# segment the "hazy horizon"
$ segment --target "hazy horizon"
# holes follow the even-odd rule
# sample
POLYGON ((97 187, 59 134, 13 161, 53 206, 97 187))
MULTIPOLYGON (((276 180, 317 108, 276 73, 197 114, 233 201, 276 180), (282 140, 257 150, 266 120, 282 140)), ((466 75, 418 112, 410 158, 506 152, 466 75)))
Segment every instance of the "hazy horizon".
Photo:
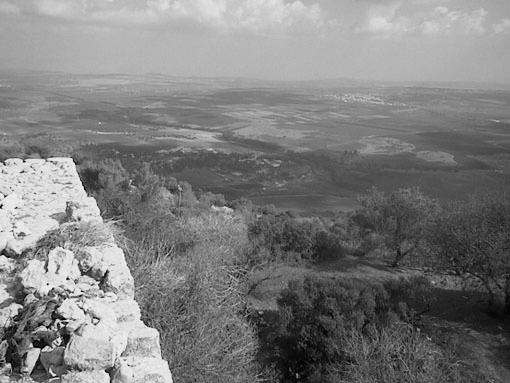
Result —
POLYGON ((59 75, 99 77, 118 76, 138 77, 151 76, 161 76, 170 79, 176 79, 216 81, 239 81, 281 84, 308 84, 319 87, 357 86, 396 87, 439 88, 465 90, 485 90, 505 91, 510 90, 510 81, 506 82, 462 81, 451 81, 445 80, 441 81, 427 80, 387 80, 341 77, 331 78, 318 78, 314 79, 310 78, 296 79, 272 79, 243 76, 185 75, 175 75, 170 73, 154 72, 137 73, 135 72, 74 72, 51 70, 44 70, 21 68, 0 68, 0 75, 21 74, 32 73, 38 75, 48 73, 59 75), (324 82, 331 82, 325 86, 324 82))
POLYGON ((506 0, 287 0, 127 0, 30 0, 24 1, 0 0, 0 48, 3 57, 0 68, 17 68, 93 74, 106 73, 140 74, 153 72, 180 77, 234 77, 270 80, 322 80, 344 78, 386 82, 471 82, 505 84, 510 82, 510 2, 506 0))

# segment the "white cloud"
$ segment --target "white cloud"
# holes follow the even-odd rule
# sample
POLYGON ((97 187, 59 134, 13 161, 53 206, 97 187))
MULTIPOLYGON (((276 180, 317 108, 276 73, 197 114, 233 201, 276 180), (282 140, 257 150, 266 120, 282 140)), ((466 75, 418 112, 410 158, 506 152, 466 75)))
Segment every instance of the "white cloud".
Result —
POLYGON ((496 34, 510 34, 510 19, 504 18, 506 19, 502 19, 499 23, 493 25, 493 32, 496 34))
POLYGON ((486 31, 485 25, 488 12, 483 8, 478 9, 468 12, 456 10, 451 10, 443 5, 436 6, 432 11, 424 12, 404 12, 402 9, 405 3, 402 1, 395 1, 384 5, 378 5, 371 7, 364 22, 355 28, 355 32, 362 33, 367 33, 379 37, 385 38, 394 36, 411 35, 426 35, 431 36, 455 34, 460 35, 483 35, 486 31))
POLYGON ((486 17, 488 13, 485 9, 481 8, 472 12, 452 11, 445 7, 436 7, 432 17, 422 22, 421 27, 421 32, 427 35, 433 35, 455 33, 469 35, 467 34, 482 35, 486 32, 485 27, 486 17))
MULTIPOLYGON (((321 29, 326 23, 326 17, 319 4, 306 5, 300 0, 26 0, 18 11, 26 15, 49 17, 64 21, 77 22, 94 25, 98 24, 113 27, 123 27, 136 26, 169 28, 174 27, 203 28, 210 28, 226 32, 231 31, 245 31, 257 33, 283 33, 289 31, 304 30, 308 31, 321 29)), ((8 13, 4 10, 15 6, 10 2, 0 2, 0 12, 8 13)))
POLYGON ((1 1, 0 4, 0 14, 15 15, 19 14, 20 13, 20 9, 15 5, 11 3, 1 1))

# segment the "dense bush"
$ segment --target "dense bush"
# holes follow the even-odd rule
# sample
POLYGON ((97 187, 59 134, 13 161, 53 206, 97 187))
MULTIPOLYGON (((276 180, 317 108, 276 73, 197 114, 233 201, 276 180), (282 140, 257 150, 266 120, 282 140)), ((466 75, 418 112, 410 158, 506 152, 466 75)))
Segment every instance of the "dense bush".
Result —
POLYGON ((254 248, 255 258, 261 261, 273 262, 278 261, 320 261, 339 258, 345 255, 345 250, 343 238, 343 233, 336 232, 334 226, 328 226, 322 221, 318 219, 302 219, 286 213, 272 213, 260 214, 250 221, 248 231, 250 240, 254 248))
POLYGON ((388 310, 386 293, 381 287, 361 286, 351 281, 307 277, 303 280, 290 282, 288 288, 283 291, 278 301, 280 313, 279 322, 274 341, 275 347, 274 358, 282 375, 282 381, 318 381, 327 374, 329 367, 333 364, 345 359, 345 353, 342 347, 342 341, 352 330, 359 331, 375 331, 387 318, 388 310))
POLYGON ((396 299, 400 296, 413 301, 425 290, 425 280, 393 282, 391 286, 371 285, 359 282, 307 276, 303 280, 290 282, 288 288, 284 290, 278 300, 279 311, 269 334, 265 328, 264 341, 274 345, 266 350, 270 360, 274 361, 282 382, 361 382, 470 382, 468 375, 462 375, 460 366, 453 355, 432 342, 407 320, 415 317, 416 312, 404 303, 396 299), (410 288, 408 296, 402 296, 402 292, 410 288))

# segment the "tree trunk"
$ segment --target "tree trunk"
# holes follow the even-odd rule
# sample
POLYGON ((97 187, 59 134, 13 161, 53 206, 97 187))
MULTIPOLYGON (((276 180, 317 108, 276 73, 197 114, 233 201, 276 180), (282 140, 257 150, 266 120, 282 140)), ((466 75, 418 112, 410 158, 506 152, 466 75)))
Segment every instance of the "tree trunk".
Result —
POLYGON ((396 251, 396 255, 393 262, 392 267, 394 268, 398 267, 400 262, 404 256, 405 255, 402 251, 400 247, 401 246, 399 246, 396 251))
POLYGON ((505 289, 504 293, 505 293, 504 312, 506 314, 510 314, 510 275, 506 277, 505 282, 505 289))
MULTIPOLYGON (((487 311, 490 313, 495 314, 498 312, 498 307, 497 296, 495 292, 494 286, 491 286, 491 281, 489 280, 482 280, 488 294, 488 306, 487 311)), ((500 307, 499 307, 500 310, 502 308, 500 307)))

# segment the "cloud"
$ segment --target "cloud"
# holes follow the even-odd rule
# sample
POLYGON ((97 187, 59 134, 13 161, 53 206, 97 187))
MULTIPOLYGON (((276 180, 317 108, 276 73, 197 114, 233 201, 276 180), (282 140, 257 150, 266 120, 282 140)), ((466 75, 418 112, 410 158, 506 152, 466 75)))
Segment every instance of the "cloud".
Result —
POLYGON ((208 28, 224 32, 237 31, 246 31, 256 33, 282 33, 301 30, 309 31, 319 30, 327 24, 326 17, 319 4, 306 5, 300 0, 25 0, 18 9, 12 2, 4 1, 0 2, 0 12, 7 13, 16 9, 21 14, 27 17, 41 17, 52 18, 58 21, 117 27, 140 26, 150 28, 208 28))
POLYGON ((510 19, 504 18, 506 19, 502 19, 499 23, 493 25, 492 29, 495 34, 510 34, 510 19))
POLYGON ((488 12, 483 8, 478 9, 471 12, 451 11, 446 7, 442 6, 435 7, 432 18, 423 21, 420 27, 422 33, 429 35, 434 35, 454 33, 469 35, 469 34, 482 35, 486 32, 485 26, 486 18, 488 12))
POLYGON ((20 13, 20 9, 15 5, 11 3, 7 2, 0 1, 0 14, 13 15, 17 15, 20 13))
MULTIPOLYGON (((488 12, 483 8, 478 9, 468 12, 456 10, 451 10, 447 7, 443 5, 437 6, 432 10, 427 11, 405 12, 402 10, 406 2, 400 1, 389 1, 391 2, 379 3, 370 7, 366 19, 355 27, 354 32, 368 34, 383 38, 395 36, 412 35, 419 35, 434 36, 455 34, 460 35, 483 35, 486 31, 485 25, 488 12)), ((435 0, 420 0, 420 3, 431 3, 436 2, 435 0)))

